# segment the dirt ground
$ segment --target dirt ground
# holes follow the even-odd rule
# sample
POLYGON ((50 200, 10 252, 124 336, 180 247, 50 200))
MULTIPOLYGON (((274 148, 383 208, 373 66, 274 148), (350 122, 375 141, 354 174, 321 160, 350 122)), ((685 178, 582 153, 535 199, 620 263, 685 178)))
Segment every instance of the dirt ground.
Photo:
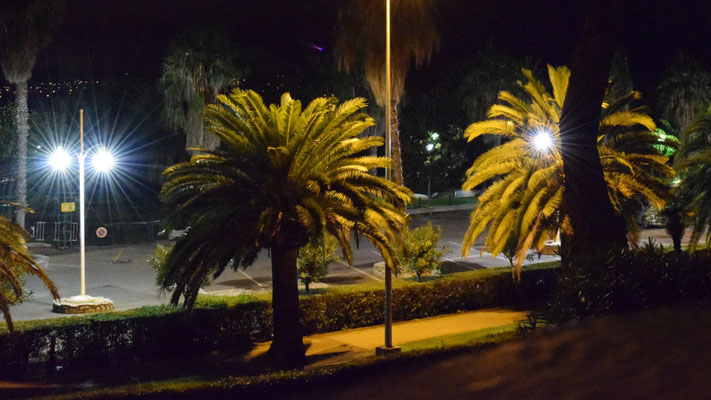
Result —
POLYGON ((606 317, 556 331, 545 331, 486 351, 455 356, 424 364, 404 366, 378 376, 363 376, 359 381, 318 388, 294 398, 347 399, 624 399, 711 399, 711 346, 708 341, 711 331, 711 304, 689 305, 635 314, 606 317))

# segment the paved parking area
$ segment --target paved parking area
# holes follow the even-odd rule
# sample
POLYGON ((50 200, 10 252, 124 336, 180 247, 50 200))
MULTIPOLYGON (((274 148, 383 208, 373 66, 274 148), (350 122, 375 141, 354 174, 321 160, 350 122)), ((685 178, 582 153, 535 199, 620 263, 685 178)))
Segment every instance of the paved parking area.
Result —
MULTIPOLYGON (((158 241, 131 245, 89 246, 86 253, 86 291, 88 295, 112 298, 118 311, 148 305, 166 304, 169 298, 167 294, 160 293, 155 282, 155 272, 147 261, 152 254, 158 241)), ((493 259, 489 253, 479 253, 481 243, 476 244, 466 259, 461 257, 461 241, 466 230, 470 211, 461 210, 439 213, 412 215, 412 226, 419 226, 431 222, 442 227, 443 233, 441 244, 446 245, 453 251, 446 255, 445 264, 442 269, 448 272, 453 272, 508 265, 508 261, 501 255, 493 259)), ((224 293, 247 293, 271 289, 270 261, 265 251, 254 264, 245 270, 228 270, 207 288, 207 292, 224 293)), ((62 296, 76 295, 79 291, 79 255, 77 251, 59 251, 50 247, 32 247, 62 296)), ((329 286, 382 281, 373 271, 373 264, 381 260, 379 253, 366 241, 360 240, 360 248, 354 250, 354 263, 352 267, 343 262, 334 263, 329 268, 329 274, 323 281, 323 286, 329 286)), ((12 308, 12 315, 17 320, 57 317, 61 315, 51 313, 51 297, 38 279, 29 276, 25 287, 33 292, 33 296, 23 304, 12 308)), ((557 258, 545 255, 540 262, 557 258)))

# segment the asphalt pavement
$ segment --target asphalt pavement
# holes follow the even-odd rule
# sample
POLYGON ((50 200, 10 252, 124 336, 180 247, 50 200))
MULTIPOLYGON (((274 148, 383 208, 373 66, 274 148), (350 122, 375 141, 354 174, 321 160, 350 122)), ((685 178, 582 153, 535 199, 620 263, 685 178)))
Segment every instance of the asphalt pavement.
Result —
MULTIPOLYGON (((86 252, 86 291, 88 295, 107 297, 113 300, 116 310, 124 310, 147 305, 167 304, 169 296, 160 292, 155 282, 156 273, 147 261, 153 253, 158 241, 128 245, 88 246, 86 252)), ((446 255, 442 270, 449 273, 498 266, 508 265, 508 261, 501 255, 495 258, 487 253, 480 253, 481 241, 477 242, 467 258, 461 258, 461 241, 467 228, 470 211, 465 209, 430 213, 426 211, 412 216, 412 226, 421 226, 429 222, 442 228, 443 236, 440 243, 450 248, 451 252, 446 255)), ((244 270, 227 270, 206 289, 207 293, 221 294, 237 294, 271 290, 271 267, 268 255, 264 251, 252 266, 244 270)), ((61 296, 71 296, 79 294, 79 254, 77 250, 59 251, 51 247, 33 245, 31 249, 57 287, 61 296)), ((359 248, 354 248, 354 262, 352 267, 343 262, 330 264, 328 275, 320 285, 324 287, 367 282, 382 282, 382 278, 373 271, 373 264, 382 260, 377 250, 365 240, 361 240, 359 248)), ((20 320, 57 317, 61 315, 51 312, 52 299, 39 280, 28 276, 25 288, 33 293, 32 297, 20 305, 11 308, 13 319, 20 320)), ((558 258, 544 255, 540 261, 550 261, 558 258)))

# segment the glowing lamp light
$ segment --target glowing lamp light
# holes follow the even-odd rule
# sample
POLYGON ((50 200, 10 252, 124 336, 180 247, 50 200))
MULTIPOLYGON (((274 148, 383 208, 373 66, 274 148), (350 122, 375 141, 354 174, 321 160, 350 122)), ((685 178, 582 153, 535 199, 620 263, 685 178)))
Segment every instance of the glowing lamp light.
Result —
POLYGON ((92 162, 94 169, 100 172, 107 172, 112 169, 115 163, 115 160, 112 154, 109 153, 106 148, 102 148, 97 151, 93 158, 92 162))
POLYGON ((426 149, 428 152, 433 150, 434 148, 434 144, 430 143, 426 145, 426 149))
POLYGON ((71 158, 68 152, 61 147, 60 147, 54 151, 50 157, 49 162, 50 166, 55 170, 60 171, 66 170, 69 166, 71 162, 71 158))
POLYGON ((540 151, 545 151, 553 146, 553 142, 552 135, 548 131, 542 130, 537 132, 533 138, 533 143, 536 149, 540 151))

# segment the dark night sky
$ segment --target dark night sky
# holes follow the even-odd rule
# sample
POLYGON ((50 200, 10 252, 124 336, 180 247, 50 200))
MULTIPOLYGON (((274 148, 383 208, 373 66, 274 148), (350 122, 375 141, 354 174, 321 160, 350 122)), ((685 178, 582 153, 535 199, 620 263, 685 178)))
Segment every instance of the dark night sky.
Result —
MULTIPOLYGON (((309 43, 315 43, 329 50, 333 37, 335 18, 340 1, 330 0, 200 0, 125 0, 117 1, 69 0, 64 28, 54 41, 39 57, 34 74, 34 80, 103 79, 128 74, 152 79, 158 76, 162 57, 171 38, 193 26, 218 24, 227 28, 241 45, 262 49, 285 58, 297 60, 300 55, 310 52, 309 43)), ((572 0, 443 0, 439 18, 442 32, 442 46, 431 67, 459 62, 475 53, 489 37, 497 47, 519 56, 531 55, 544 61, 557 64, 567 63, 583 20, 585 2, 572 0)), ((671 58, 681 50, 691 54, 711 68, 711 1, 630 0, 619 45, 629 58, 636 85, 644 90, 651 90, 671 58)))

